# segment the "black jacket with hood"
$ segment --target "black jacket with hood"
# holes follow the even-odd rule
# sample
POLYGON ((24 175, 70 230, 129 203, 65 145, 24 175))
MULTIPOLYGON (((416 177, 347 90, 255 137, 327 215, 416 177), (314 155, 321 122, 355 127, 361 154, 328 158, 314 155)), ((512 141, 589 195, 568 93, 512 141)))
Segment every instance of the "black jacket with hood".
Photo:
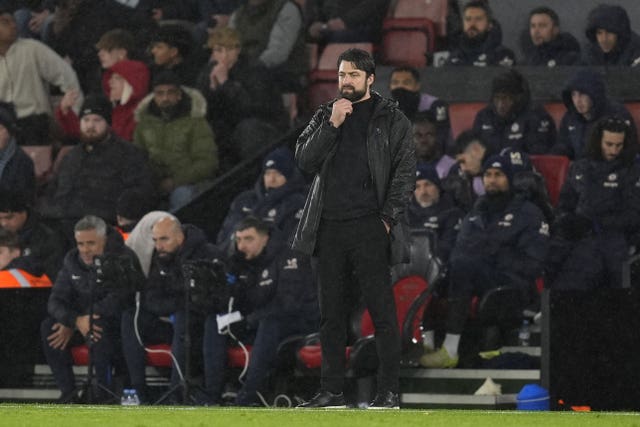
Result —
POLYGON ((522 62, 522 65, 533 66, 545 66, 551 68, 557 66, 563 66, 580 65, 581 59, 581 51, 580 44, 574 36, 566 32, 561 32, 552 40, 546 43, 536 46, 532 43, 529 30, 523 32, 521 39, 521 46, 525 57, 522 62))
POLYGON ((483 39, 468 40, 465 36, 463 32, 460 36, 458 46, 451 53, 450 57, 447 61, 447 65, 464 66, 479 66, 483 67, 500 65, 509 67, 515 65, 515 53, 502 45, 502 32, 500 26, 495 23, 483 39))
POLYGON ((587 27, 585 33, 587 38, 590 42, 585 53, 585 61, 587 65, 606 66, 636 66, 640 64, 640 36, 631 30, 630 20, 626 11, 623 7, 616 5, 607 5, 603 4, 596 7, 589 14, 587 27), (618 38, 617 42, 613 50, 607 53, 603 52, 598 43, 596 37, 597 29, 603 29, 609 32, 616 34, 618 38))
POLYGON ((494 153, 509 147, 518 151, 533 154, 546 154, 555 143, 556 131, 555 124, 552 117, 540 105, 532 105, 529 85, 523 76, 515 70, 511 70, 494 79, 492 86, 492 95, 490 104, 479 112, 474 120, 473 129, 481 133, 489 143, 494 153), (494 108, 493 97, 498 93, 508 93, 513 95, 515 102, 509 114, 505 117, 499 116, 494 108))
POLYGON ((629 121, 635 136, 636 132, 634 121, 624 106, 607 98, 606 89, 602 76, 592 69, 586 68, 580 70, 570 79, 562 93, 562 98, 567 110, 561 121, 556 145, 552 149, 553 154, 565 155, 573 161, 584 157, 584 152, 591 129, 597 120, 606 115, 617 116, 629 121), (572 100, 572 91, 576 91, 588 95, 593 103, 591 116, 588 120, 581 114, 577 112, 572 100))

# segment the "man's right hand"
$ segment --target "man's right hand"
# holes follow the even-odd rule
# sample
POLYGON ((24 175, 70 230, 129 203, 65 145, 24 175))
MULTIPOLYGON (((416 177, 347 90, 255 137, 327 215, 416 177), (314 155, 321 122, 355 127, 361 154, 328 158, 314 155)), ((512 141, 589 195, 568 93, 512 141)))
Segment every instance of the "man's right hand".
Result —
POLYGON ((342 98, 333 103, 331 116, 329 120, 334 127, 340 127, 345 120, 347 116, 351 114, 353 110, 352 102, 345 98, 342 98))
POLYGON ((47 340, 50 346, 55 349, 64 350, 69 342, 73 334, 73 329, 65 326, 60 323, 55 323, 51 329, 54 332, 48 336, 47 340))

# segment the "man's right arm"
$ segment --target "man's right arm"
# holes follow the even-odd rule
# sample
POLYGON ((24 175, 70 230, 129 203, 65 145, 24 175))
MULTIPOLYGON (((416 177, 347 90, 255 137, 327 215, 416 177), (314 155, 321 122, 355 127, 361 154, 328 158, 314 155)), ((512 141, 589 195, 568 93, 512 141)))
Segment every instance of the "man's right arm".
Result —
POLYGON ((352 112, 351 102, 345 99, 341 99, 333 102, 331 114, 328 118, 324 107, 319 108, 297 141, 295 157, 299 168, 305 172, 311 174, 315 174, 320 171, 324 162, 329 154, 336 146, 339 129, 348 114, 352 112))

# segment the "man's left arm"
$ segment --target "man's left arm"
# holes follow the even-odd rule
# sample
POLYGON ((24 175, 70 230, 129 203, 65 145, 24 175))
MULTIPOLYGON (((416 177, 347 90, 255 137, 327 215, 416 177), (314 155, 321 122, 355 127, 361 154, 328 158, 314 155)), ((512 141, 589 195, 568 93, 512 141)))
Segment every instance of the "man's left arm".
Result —
POLYGON ((61 57, 53 50, 43 43, 38 43, 36 57, 39 75, 47 82, 59 88, 64 93, 71 91, 77 91, 77 97, 73 106, 74 113, 78 113, 84 100, 77 76, 73 68, 61 57))
POLYGON ((415 151, 411 129, 411 124, 407 118, 397 110, 395 116, 392 120, 389 138, 390 162, 390 172, 387 187, 386 198, 381 213, 382 218, 388 226, 392 226, 396 224, 402 214, 414 188, 415 184, 415 176, 416 164, 415 151))

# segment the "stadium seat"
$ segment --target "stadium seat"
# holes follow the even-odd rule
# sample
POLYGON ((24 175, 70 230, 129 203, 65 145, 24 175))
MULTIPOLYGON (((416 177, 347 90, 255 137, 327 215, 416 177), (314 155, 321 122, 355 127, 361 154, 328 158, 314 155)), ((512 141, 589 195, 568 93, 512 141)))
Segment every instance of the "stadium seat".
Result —
MULTIPOLYGON (((171 347, 169 344, 157 344, 155 345, 147 345, 148 348, 155 351, 146 353, 145 361, 148 366, 159 367, 164 367, 168 368, 172 367, 172 360, 170 355, 171 347)), ((81 366, 87 366, 89 357, 89 348, 85 343, 71 348, 72 357, 74 365, 81 366)))
MULTIPOLYGON (((230 346, 227 350, 228 366, 234 368, 243 368, 247 362, 247 355, 241 346, 230 346)), ((251 351, 252 345, 245 345, 249 356, 251 351)))
POLYGON ((431 20, 439 37, 446 37, 447 33, 448 0, 398 0, 391 15, 395 18, 427 18, 431 20))
POLYGON ((54 176, 58 171, 60 167, 62 160, 74 146, 72 145, 66 145, 61 147, 56 156, 51 169, 51 172, 54 176))
POLYGON ((554 155, 530 155, 530 158, 537 171, 544 177, 546 186, 552 206, 556 206, 557 204, 561 189, 563 185, 567 175, 570 161, 567 157, 554 155))
POLYGON ((559 128, 563 117, 566 112, 566 106, 561 102, 555 102, 551 103, 546 103, 544 106, 545 110, 549 113, 554 120, 557 129, 559 128))
POLYGON ((636 129, 640 131, 640 102, 627 102, 624 104, 627 109, 633 118, 636 128, 636 129))
POLYGON ((382 59, 383 64, 394 66, 409 65, 418 68, 426 67, 427 63, 427 53, 432 52, 435 46, 435 32, 433 24, 430 20, 422 18, 387 18, 383 24, 382 59))
POLYGON ((463 131, 471 129, 476 115, 480 110, 486 106, 486 103, 473 102, 469 103, 454 103, 449 106, 450 121, 453 137, 455 138, 463 131))
POLYGON ((52 146, 48 145, 33 145, 31 146, 20 146, 23 150, 32 160, 34 164, 34 169, 37 182, 43 182, 51 170, 53 162, 52 155, 52 146))
POLYGON ((315 111, 319 106, 336 98, 337 92, 337 76, 331 81, 318 81, 310 83, 308 90, 307 102, 310 111, 315 111))

